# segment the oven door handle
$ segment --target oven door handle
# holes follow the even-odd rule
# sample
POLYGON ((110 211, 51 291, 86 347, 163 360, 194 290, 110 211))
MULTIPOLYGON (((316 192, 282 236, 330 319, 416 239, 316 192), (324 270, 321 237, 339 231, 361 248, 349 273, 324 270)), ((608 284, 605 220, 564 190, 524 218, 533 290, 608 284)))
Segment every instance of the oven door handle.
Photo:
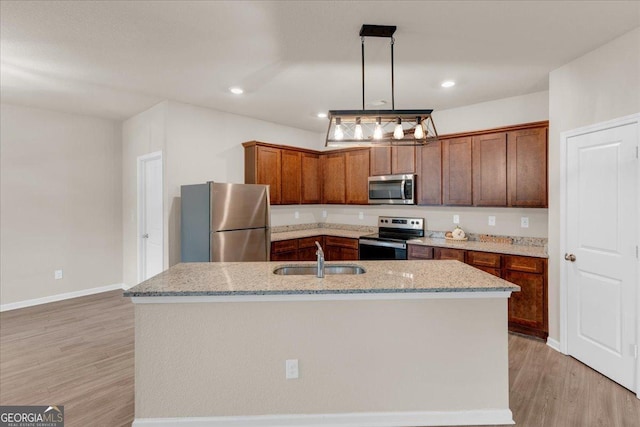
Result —
POLYGON ((367 245, 372 246, 387 247, 401 249, 406 249, 406 243, 387 242, 374 240, 360 239, 359 242, 360 245, 367 245))

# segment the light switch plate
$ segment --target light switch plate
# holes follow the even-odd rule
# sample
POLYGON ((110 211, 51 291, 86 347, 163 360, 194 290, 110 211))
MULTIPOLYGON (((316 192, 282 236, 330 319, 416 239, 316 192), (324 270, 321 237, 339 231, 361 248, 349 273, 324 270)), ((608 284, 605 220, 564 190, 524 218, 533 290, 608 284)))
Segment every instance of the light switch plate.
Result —
POLYGON ((299 211, 295 211, 294 213, 294 217, 295 219, 299 219, 300 216, 299 211))
POLYGON ((327 217, 327 212, 326 210, 322 210, 322 217, 325 218, 327 217))
POLYGON ((453 215, 453 223, 455 224, 459 224, 460 222, 460 220, 459 215, 453 215))
POLYGON ((495 226, 496 224, 496 217, 494 216, 489 216, 488 219, 488 225, 491 226, 495 226))
POLYGON ((521 227, 524 228, 528 228, 529 226, 529 218, 527 217, 521 217, 521 227))
POLYGON ((362 220, 364 219, 364 215, 363 212, 359 212, 358 217, 361 221, 362 220))
POLYGON ((63 270, 61 269, 54 271, 54 278, 55 280, 59 280, 63 278, 63 270))

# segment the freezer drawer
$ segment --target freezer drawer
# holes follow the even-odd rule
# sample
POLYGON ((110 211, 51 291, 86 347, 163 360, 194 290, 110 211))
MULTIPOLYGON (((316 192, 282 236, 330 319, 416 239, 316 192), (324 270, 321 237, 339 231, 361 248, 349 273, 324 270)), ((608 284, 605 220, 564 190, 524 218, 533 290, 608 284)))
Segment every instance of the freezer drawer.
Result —
POLYGON ((268 261, 270 252, 270 230, 266 228, 212 232, 210 233, 211 262, 264 261, 268 261))

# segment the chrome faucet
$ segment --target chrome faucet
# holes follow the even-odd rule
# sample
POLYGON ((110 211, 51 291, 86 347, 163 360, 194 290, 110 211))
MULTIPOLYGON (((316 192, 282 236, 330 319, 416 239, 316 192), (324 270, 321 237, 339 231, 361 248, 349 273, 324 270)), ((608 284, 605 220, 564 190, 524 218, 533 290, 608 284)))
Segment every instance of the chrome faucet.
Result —
POLYGON ((318 241, 314 241, 318 249, 316 252, 317 258, 317 277, 319 278, 323 278, 324 276, 325 268, 324 263, 325 261, 323 249, 318 241))

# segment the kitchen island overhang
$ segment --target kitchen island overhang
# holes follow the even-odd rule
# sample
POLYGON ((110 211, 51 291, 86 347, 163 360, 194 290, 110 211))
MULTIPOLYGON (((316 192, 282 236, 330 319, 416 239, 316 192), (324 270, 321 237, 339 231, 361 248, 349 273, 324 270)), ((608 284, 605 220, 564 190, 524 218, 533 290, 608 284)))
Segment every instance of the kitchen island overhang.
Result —
POLYGON ((364 275, 312 277, 273 275, 272 270, 283 263, 228 263, 180 264, 126 292, 136 304, 136 426, 162 426, 186 424, 232 426, 322 425, 384 426, 513 424, 508 395, 507 299, 518 287, 456 261, 412 261, 360 262, 367 271, 364 275), (285 379, 285 360, 299 360, 299 379, 285 379))

